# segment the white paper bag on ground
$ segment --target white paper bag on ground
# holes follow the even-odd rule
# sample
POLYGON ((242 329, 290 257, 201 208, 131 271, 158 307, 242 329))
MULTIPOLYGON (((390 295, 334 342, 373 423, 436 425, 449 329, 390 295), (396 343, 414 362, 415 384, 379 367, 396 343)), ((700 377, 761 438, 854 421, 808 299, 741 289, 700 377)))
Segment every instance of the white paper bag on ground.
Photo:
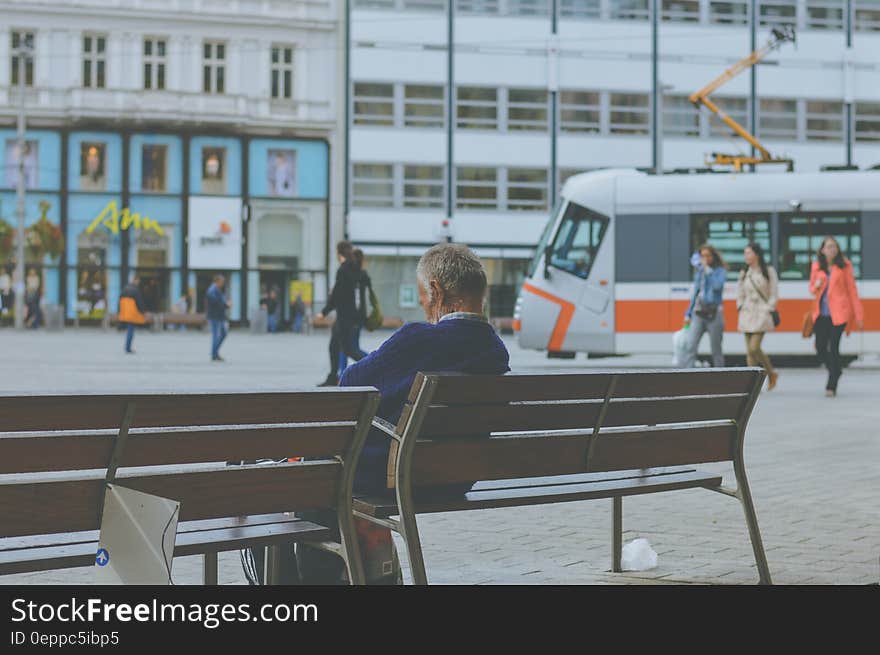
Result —
POLYGON ((622 550, 621 566, 624 571, 642 571, 656 568, 658 559, 657 554, 652 548, 648 540, 643 538, 638 538, 625 545, 622 550))
POLYGON ((672 363, 674 367, 683 367, 686 360, 689 347, 689 340, 690 334, 688 328, 682 328, 673 334, 673 359, 672 363))

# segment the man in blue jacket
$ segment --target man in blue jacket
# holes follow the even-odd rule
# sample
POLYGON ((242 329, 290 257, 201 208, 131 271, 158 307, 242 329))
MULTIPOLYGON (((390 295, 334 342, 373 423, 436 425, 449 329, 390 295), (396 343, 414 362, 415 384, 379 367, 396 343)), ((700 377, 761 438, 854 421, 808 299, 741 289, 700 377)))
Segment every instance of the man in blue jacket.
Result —
POLYGON ((224 275, 214 275, 213 282, 206 294, 206 317, 211 327, 212 339, 212 347, 211 351, 212 361, 224 361, 218 352, 227 335, 226 314, 229 304, 224 292, 225 284, 224 275))
POLYGON ((683 367, 689 368, 695 365, 699 344, 704 333, 709 332, 714 367, 724 367, 724 358, 722 348, 722 341, 724 329, 723 304, 723 293, 726 276, 726 266, 719 252, 713 247, 707 244, 699 248, 699 261, 696 265, 691 301, 685 315, 684 325, 690 329, 689 348, 683 367))

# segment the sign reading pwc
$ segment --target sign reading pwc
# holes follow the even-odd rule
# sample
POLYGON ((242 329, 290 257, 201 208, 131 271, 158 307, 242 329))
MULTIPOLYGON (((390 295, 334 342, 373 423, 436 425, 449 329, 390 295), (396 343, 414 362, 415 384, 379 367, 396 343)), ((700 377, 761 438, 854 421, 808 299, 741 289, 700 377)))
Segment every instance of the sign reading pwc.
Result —
POLYGON ((242 234, 241 225, 242 203, 240 198, 216 197, 190 197, 189 202, 189 233, 188 244, 189 266, 195 269, 237 269, 241 267, 242 259, 242 234))

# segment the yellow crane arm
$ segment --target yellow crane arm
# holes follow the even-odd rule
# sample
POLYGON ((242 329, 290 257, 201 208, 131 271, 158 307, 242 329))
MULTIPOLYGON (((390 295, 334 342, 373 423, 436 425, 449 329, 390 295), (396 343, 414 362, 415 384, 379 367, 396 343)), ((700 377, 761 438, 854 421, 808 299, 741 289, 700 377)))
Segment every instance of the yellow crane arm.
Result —
POLYGON ((771 160, 772 156, 766 148, 750 133, 709 99, 709 95, 740 73, 757 64, 771 52, 787 41, 795 41, 794 29, 790 25, 773 29, 771 38, 765 45, 751 53, 728 69, 724 73, 704 87, 689 96, 689 101, 698 107, 702 105, 715 114, 732 130, 760 152, 763 160, 771 160))

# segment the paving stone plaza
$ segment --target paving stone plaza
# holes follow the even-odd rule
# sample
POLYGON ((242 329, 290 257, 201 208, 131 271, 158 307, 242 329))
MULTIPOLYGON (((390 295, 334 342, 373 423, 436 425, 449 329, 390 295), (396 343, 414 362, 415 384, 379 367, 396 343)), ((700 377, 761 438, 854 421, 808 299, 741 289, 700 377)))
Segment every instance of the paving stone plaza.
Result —
MULTIPOLYGON (((745 447, 746 465, 773 581, 782 584, 864 584, 880 582, 880 404, 880 359, 870 356, 846 369, 836 399, 824 397, 824 373, 818 368, 782 368, 778 388, 761 394, 748 430, 745 447)), ((638 537, 647 538, 658 555, 658 566, 651 571, 610 574, 612 509, 611 500, 421 516, 419 520, 430 582, 442 584, 662 584, 667 583, 750 584, 758 580, 741 505, 731 498, 698 489, 627 498, 624 502, 624 544, 638 537)), ((326 330, 307 335, 254 335, 244 330, 232 331, 223 347, 224 363, 210 362, 210 335, 206 332, 139 333, 135 340, 136 355, 123 354, 123 334, 113 331, 68 329, 62 332, 0 332, 0 392, 73 392, 164 390, 286 390, 311 387, 325 378, 329 366, 326 330)), ((506 338, 514 370, 545 371, 559 368, 668 367, 666 356, 564 361, 547 360, 543 353, 521 351, 512 338, 506 338)), ((91 580, 90 568, 0 577, 1 584, 88 584, 91 580)), ((201 579, 201 557, 176 558, 173 573, 175 584, 198 584, 201 579)), ((245 584, 237 551, 220 556, 220 583, 245 584)), ((734 484, 731 466, 707 465, 701 468, 723 472, 725 485, 734 484)), ((375 348, 387 333, 364 335, 363 348, 375 348)), ((398 543, 407 576, 405 552, 398 543)))

